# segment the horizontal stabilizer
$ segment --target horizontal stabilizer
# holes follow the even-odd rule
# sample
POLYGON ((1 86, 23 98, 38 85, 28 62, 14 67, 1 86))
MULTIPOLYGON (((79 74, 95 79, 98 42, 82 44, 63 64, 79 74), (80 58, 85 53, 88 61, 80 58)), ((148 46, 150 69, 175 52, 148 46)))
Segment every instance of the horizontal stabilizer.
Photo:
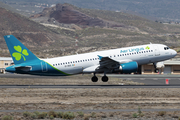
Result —
POLYGON ((33 68, 30 66, 18 66, 20 67, 15 67, 15 69, 19 71, 23 71, 27 72, 31 70, 33 68))

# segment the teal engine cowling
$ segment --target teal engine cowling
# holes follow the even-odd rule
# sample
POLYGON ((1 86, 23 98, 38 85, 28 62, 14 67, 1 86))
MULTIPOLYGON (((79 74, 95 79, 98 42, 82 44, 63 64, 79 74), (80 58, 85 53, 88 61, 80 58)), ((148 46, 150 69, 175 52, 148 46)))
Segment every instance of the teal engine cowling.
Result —
POLYGON ((114 70, 114 72, 118 72, 127 73, 137 72, 138 68, 138 63, 133 61, 134 62, 131 62, 120 64, 119 68, 114 70))

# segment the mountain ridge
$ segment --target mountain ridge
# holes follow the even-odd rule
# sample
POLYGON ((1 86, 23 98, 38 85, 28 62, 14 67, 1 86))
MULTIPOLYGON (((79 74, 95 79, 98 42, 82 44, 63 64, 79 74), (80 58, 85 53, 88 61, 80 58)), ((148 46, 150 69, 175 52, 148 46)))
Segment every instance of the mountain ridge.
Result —
POLYGON ((133 15, 127 14, 122 12, 118 12, 98 10, 85 9, 79 8, 75 6, 67 4, 58 4, 57 8, 62 8, 57 10, 56 10, 56 6, 53 8, 45 8, 46 12, 42 12, 36 15, 34 15, 35 19, 39 19, 40 24, 29 19, 25 17, 9 11, 5 9, 1 8, 0 16, 4 16, 0 18, 0 37, 1 46, 0 55, 9 56, 8 51, 3 38, 2 35, 12 34, 28 47, 32 48, 32 52, 39 57, 43 58, 50 57, 55 57, 59 56, 70 55, 78 53, 82 53, 100 50, 132 46, 143 44, 154 43, 162 43, 167 45, 171 47, 180 47, 180 26, 166 25, 148 20, 144 18, 133 15), (63 20, 60 24, 57 20, 62 18, 60 17, 69 18, 77 18, 73 21, 78 21, 79 23, 67 21, 69 22, 64 24, 63 20), (82 21, 82 16, 85 16, 86 20, 91 24, 85 24, 80 23, 82 21), (99 22, 92 22, 94 17, 99 22), (66 9, 62 9, 63 6, 67 6, 66 9), (61 14, 59 16, 59 13, 55 14, 58 10, 61 14), (55 13, 52 17, 50 13, 55 13), (54 16, 58 16, 58 18, 54 18, 54 16), (49 9, 52 12, 48 12, 49 9), (94 24, 100 22, 100 24, 94 24))

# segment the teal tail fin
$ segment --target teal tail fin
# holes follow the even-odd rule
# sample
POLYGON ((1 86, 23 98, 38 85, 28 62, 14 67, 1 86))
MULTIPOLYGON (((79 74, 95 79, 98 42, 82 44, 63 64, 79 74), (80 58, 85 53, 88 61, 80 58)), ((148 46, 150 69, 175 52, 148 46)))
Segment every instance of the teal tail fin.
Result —
POLYGON ((9 50, 14 62, 14 64, 20 64, 26 62, 28 62, 33 60, 40 59, 38 58, 28 49, 16 38, 12 35, 6 35, 8 36, 4 36, 4 38, 8 47, 9 50))

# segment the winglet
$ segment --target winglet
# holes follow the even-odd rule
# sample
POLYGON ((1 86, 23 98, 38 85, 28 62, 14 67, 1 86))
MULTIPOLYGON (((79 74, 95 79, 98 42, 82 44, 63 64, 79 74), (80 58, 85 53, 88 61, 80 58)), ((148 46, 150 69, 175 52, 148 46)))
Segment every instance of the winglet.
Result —
POLYGON ((98 56, 100 60, 104 57, 97 55, 98 56))

